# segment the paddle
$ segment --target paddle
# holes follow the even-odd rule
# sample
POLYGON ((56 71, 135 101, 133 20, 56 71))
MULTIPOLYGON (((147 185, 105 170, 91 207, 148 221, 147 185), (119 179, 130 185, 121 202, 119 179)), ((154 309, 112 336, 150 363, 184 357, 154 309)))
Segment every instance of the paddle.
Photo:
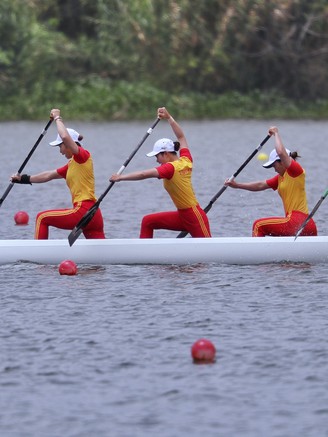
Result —
MULTIPOLYGON (((91 208, 87 212, 77 224, 71 232, 68 237, 69 244, 71 247, 82 232, 83 228, 91 221, 95 214, 98 209, 101 202, 113 186, 115 182, 112 181, 107 188, 91 208)), ((121 167, 117 173, 121 174, 137 152, 159 122, 161 118, 157 118, 153 125, 149 128, 144 136, 135 149, 130 155, 121 167)))
MULTIPOLYGON (((252 153, 246 160, 238 169, 229 179, 229 180, 233 180, 245 167, 257 153, 271 137, 272 136, 268 135, 265 138, 252 153)), ((207 214, 210 210, 212 207, 214 203, 223 193, 227 188, 227 187, 228 186, 224 185, 223 186, 217 194, 211 199, 209 203, 204 209, 205 213, 207 214)), ((178 234, 177 238, 184 238, 187 234, 188 236, 188 232, 184 231, 183 231, 178 234)))
MULTIPOLYGON (((49 127, 53 120, 52 118, 51 118, 40 135, 36 142, 32 148, 24 161, 18 170, 17 174, 21 174, 21 173, 32 155, 46 133, 49 127)), ((2 196, 0 200, 0 206, 1 208, 3 202, 11 190, 14 185, 14 182, 11 182, 2 196)))
POLYGON ((295 241, 307 224, 311 219, 314 215, 316 211, 317 211, 321 204, 327 196, 328 194, 328 189, 327 189, 320 198, 319 200, 311 212, 305 220, 297 232, 295 236, 294 241, 295 241))

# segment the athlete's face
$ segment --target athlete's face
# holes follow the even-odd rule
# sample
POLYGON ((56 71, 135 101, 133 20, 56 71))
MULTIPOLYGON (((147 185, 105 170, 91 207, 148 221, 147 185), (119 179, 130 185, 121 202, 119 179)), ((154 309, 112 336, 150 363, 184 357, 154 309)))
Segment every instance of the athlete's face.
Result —
POLYGON ((70 159, 72 156, 73 155, 71 150, 66 147, 64 143, 61 143, 59 147, 60 147, 60 153, 66 157, 68 159, 70 159))
POLYGON ((284 174, 286 170, 284 166, 281 162, 282 161, 276 161, 273 163, 273 167, 276 172, 280 175, 283 176, 283 174, 284 174))
POLYGON ((162 164, 166 162, 164 159, 164 152, 161 152, 156 155, 156 159, 157 163, 162 164))
POLYGON ((161 152, 156 155, 156 159, 159 164, 163 164, 165 163, 175 161, 173 160, 177 159, 176 155, 168 152, 161 152))

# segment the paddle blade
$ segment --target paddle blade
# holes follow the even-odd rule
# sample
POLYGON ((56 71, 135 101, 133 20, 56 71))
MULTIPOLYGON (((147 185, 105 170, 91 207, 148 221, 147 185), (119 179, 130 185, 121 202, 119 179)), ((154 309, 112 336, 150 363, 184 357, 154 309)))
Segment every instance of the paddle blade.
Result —
POLYGON ((83 228, 87 226, 94 216, 99 206, 100 205, 96 203, 96 204, 92 206, 89 210, 82 218, 74 228, 71 232, 68 237, 69 244, 71 247, 81 234, 83 229, 83 228))
POLYGON ((78 238, 82 232, 82 228, 77 229, 76 226, 71 232, 68 237, 68 241, 70 246, 71 247, 78 238))
POLYGON ((294 241, 296 240, 302 231, 304 227, 302 226, 297 232, 295 236, 294 241))

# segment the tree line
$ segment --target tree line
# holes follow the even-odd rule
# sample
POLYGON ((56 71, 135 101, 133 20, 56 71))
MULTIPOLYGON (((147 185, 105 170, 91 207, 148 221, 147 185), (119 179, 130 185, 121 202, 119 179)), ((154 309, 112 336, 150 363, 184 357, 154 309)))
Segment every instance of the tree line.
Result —
MULTIPOLYGON (((35 102, 54 100, 70 102, 76 94, 85 90, 122 83, 129 85, 145 84, 167 95, 177 95, 190 92, 205 95, 220 95, 229 91, 248 95, 254 91, 279 95, 297 102, 328 99, 328 5, 326 0, 202 0, 46 0, 0 0, 0 94, 2 102, 21 101, 28 98, 35 102)), ((102 108, 96 93, 90 93, 89 101, 95 111, 102 108)))

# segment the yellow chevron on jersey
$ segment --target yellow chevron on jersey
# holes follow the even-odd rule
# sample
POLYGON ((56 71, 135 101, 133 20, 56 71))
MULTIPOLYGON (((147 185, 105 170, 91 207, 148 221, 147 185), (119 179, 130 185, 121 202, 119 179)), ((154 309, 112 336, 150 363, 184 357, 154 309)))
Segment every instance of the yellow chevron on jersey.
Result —
POLYGON ((67 164, 67 165, 57 170, 58 173, 66 179, 66 183, 71 192, 73 205, 74 203, 89 200, 96 201, 95 192, 95 184, 93 166, 93 161, 90 153, 81 147, 80 146, 79 154, 71 159, 67 164))
POLYGON ((295 178, 290 176, 286 171, 283 177, 279 176, 278 192, 282 199, 286 215, 294 211, 299 211, 308 214, 308 208, 306 195, 305 190, 305 173, 303 170, 303 173, 295 178))
POLYGON ((283 176, 278 175, 267 181, 272 188, 277 190, 282 200, 286 216, 293 211, 299 211, 308 214, 308 209, 307 198, 305 188, 305 181, 306 173, 299 163, 294 160, 292 160, 291 164, 284 174, 283 176))
POLYGON ((184 209, 193 207, 198 204, 191 182, 192 170, 193 165, 191 159, 186 156, 182 156, 177 160, 169 163, 174 167, 174 173, 172 178, 163 180, 164 187, 171 197, 173 202, 178 209, 184 209))

